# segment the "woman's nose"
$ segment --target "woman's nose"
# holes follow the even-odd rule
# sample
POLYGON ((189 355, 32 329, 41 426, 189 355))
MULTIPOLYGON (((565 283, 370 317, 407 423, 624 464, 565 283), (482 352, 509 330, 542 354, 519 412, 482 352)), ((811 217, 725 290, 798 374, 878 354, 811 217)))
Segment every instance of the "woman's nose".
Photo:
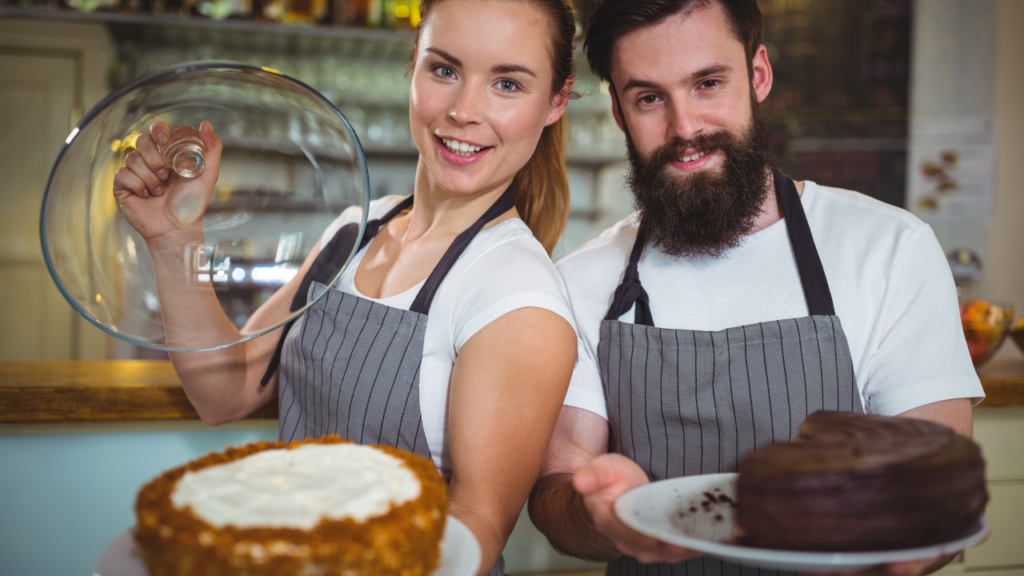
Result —
POLYGON ((471 86, 466 86, 461 88, 448 113, 450 117, 460 124, 469 124, 480 123, 483 115, 483 95, 471 86))

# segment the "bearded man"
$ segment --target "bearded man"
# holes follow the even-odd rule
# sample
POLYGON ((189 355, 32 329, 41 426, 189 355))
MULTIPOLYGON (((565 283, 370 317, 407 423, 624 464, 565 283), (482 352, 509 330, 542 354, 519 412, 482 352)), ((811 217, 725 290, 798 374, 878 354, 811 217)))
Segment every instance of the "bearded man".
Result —
MULTIPOLYGON (((609 562, 608 574, 735 574, 756 572, 648 538, 626 527, 613 513, 613 502, 626 491, 650 481, 688 475, 733 472, 746 453, 777 441, 789 441, 808 414, 823 409, 920 418, 940 422, 969 437, 972 431, 971 405, 984 397, 961 331, 956 293, 945 258, 930 228, 908 213, 858 193, 790 179, 777 171, 770 153, 768 130, 757 109, 772 87, 772 70, 762 43, 763 21, 755 0, 603 0, 587 28, 585 50, 593 71, 610 84, 615 117, 627 140, 636 213, 559 262, 579 329, 578 364, 541 475, 530 499, 530 517, 558 550, 576 557, 609 562)), ((948 558, 888 565, 889 573, 911 575, 938 569, 948 558)))

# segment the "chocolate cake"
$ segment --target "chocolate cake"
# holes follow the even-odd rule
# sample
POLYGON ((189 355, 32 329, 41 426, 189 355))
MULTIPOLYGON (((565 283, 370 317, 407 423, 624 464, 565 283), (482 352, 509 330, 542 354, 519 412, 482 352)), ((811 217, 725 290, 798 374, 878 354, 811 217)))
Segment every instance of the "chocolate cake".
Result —
POLYGON ((333 437, 287 444, 260 442, 209 455, 164 473, 143 487, 136 501, 137 524, 134 536, 152 576, 283 576, 317 574, 341 574, 387 576, 428 576, 438 565, 447 509, 447 486, 430 460, 391 447, 359 445, 333 437))
POLYGON ((933 422, 904 418, 821 411, 811 414, 801 426, 795 442, 778 443, 748 455, 740 465, 737 486, 737 520, 740 544, 762 548, 813 551, 880 551, 933 545, 963 537, 979 520, 988 499, 984 475, 984 463, 978 445, 949 428, 933 422))

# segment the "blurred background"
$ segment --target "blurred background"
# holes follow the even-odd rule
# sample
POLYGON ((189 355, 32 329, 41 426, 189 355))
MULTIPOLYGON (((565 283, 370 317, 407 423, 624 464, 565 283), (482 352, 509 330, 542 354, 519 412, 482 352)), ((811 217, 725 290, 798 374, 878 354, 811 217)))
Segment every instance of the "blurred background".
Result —
MULTIPOLYGON (((409 133, 407 63, 420 8, 417 0, 0 0, 0 333, 0 441, 0 574, 88 574, 105 543, 134 522, 131 505, 139 485, 164 469, 226 445, 276 437, 276 421, 257 418, 210 430, 191 417, 145 417, 124 408, 124 417, 60 416, 52 403, 31 400, 80 383, 53 384, 47 365, 70 371, 85 361, 159 361, 167 356, 111 338, 76 314, 56 289, 45 267, 39 243, 39 209, 53 163, 72 127, 109 92, 145 74, 186 62, 225 60, 269 67, 307 83, 334 103, 351 122, 366 152, 372 197, 411 193, 418 155, 409 133)), ((773 146, 786 172, 795 178, 856 190, 913 212, 932 226, 948 255, 963 300, 984 300, 1024 309, 1024 192, 1024 107, 1024 0, 760 0, 775 85, 763 108, 772 126, 773 146)), ((944 571, 1023 575, 1024 502, 1024 361, 1014 344, 990 347, 994 375, 984 378, 990 399, 975 411, 976 432, 986 451, 993 502, 988 512, 998 528, 989 543, 963 556, 944 571)), ((554 258, 573 250, 631 212, 631 196, 624 185, 624 141, 611 116, 608 89, 591 74, 580 51, 575 89, 584 95, 568 107, 571 130, 568 160, 573 212, 554 258)), ((597 566, 558 556, 523 517, 505 553, 510 574, 600 570, 597 566)), ((290 156, 254 145, 251 153, 263 171, 234 185, 236 194, 288 193, 290 156)), ((277 285, 239 285, 225 296, 240 323, 277 285)), ((594 0, 574 1, 582 26, 593 9, 594 0)))

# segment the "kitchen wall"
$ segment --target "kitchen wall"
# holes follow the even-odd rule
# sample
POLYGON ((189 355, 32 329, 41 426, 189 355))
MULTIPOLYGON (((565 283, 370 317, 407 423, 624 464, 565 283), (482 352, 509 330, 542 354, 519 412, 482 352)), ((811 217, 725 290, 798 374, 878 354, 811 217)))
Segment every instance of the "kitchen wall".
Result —
MULTIPOLYGON (((980 290, 989 297, 1015 303, 1019 316, 1024 310, 1024 104, 1024 5, 1020 0, 998 0, 996 10, 995 100, 994 104, 995 170, 994 210, 989 239, 989 260, 980 290)), ((1007 344, 999 353, 1005 356, 1020 352, 1007 344)))

